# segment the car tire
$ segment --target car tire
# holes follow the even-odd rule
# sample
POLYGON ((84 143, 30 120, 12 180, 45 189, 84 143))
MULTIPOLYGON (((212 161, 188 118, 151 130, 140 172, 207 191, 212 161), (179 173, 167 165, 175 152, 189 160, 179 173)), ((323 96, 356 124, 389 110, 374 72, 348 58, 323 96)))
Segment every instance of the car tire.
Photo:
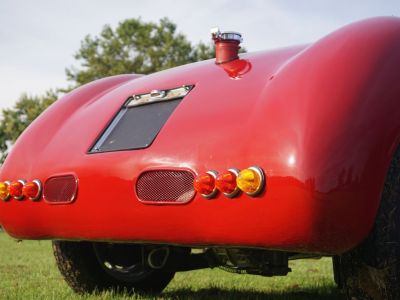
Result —
POLYGON ((343 290, 346 294, 348 299, 355 300, 362 300, 371 299, 378 300, 382 299, 389 300, 396 300, 400 299, 400 148, 399 146, 392 160, 392 161, 386 177, 380 205, 376 218, 374 227, 366 240, 354 249, 335 259, 336 269, 341 274, 335 274, 337 279, 338 284, 343 286, 343 290))
POLYGON ((338 288, 338 289, 343 290, 343 281, 341 268, 340 263, 340 256, 333 256, 332 259, 332 265, 333 269, 334 281, 338 288))
MULTIPOLYGON (((96 243, 87 242, 53 241, 53 250, 58 268, 69 286, 76 292, 80 294, 108 291, 112 291, 118 293, 126 293, 151 294, 160 293, 168 284, 174 276, 174 272, 168 272, 161 270, 153 270, 145 266, 142 258, 137 255, 132 256, 136 267, 133 272, 130 268, 125 271, 122 267, 112 270, 109 265, 107 266, 105 261, 99 257, 97 249, 104 249, 112 247, 121 248, 125 244, 96 243), (141 268, 139 272, 137 268, 141 268)), ((138 253, 137 249, 141 245, 125 245, 125 247, 132 247, 132 253, 138 253)), ((126 259, 127 255, 123 255, 122 259, 126 259)))

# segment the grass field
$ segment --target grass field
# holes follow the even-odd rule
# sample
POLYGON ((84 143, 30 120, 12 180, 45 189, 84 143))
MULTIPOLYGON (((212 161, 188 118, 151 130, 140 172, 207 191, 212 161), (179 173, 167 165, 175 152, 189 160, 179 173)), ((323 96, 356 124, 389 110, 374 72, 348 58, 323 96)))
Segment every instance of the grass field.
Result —
MULTIPOLYGON (((293 271, 287 277, 278 277, 266 278, 258 276, 230 274, 217 269, 213 270, 202 270, 182 273, 178 273, 162 294, 155 298, 148 299, 227 299, 231 300, 238 299, 301 300, 324 299, 342 299, 336 288, 332 278, 331 260, 327 258, 319 260, 300 260, 291 262, 290 266, 293 271)), ((51 243, 47 241, 30 241, 18 242, 10 238, 4 233, 0 232, 0 299, 147 299, 142 297, 130 297, 126 295, 115 295, 111 293, 103 293, 96 295, 78 296, 72 292, 63 280, 56 267, 51 250, 51 243)))

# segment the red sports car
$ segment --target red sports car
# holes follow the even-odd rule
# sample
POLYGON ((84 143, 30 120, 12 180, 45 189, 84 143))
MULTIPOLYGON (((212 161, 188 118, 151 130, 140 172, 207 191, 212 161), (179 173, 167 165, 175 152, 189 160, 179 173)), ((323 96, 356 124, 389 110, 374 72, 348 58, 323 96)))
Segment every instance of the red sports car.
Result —
POLYGON ((242 36, 235 32, 212 31, 217 54, 215 59, 179 67, 146 76, 124 75, 109 77, 78 88, 57 101, 29 126, 15 144, 0 173, 0 223, 11 236, 20 239, 52 239, 55 255, 60 271, 73 289, 79 293, 107 289, 141 292, 160 292, 177 272, 218 266, 229 271, 267 276, 285 275, 290 271, 287 260, 312 256, 333 256, 336 283, 346 291, 348 299, 400 299, 400 18, 380 17, 354 23, 332 33, 312 44, 238 55, 242 36))

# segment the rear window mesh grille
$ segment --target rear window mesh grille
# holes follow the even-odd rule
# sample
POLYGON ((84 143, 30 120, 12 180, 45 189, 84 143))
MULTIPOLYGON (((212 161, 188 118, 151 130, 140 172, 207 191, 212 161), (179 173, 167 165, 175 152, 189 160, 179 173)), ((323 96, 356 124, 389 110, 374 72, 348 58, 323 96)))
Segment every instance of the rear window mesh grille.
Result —
POLYGON ((195 193, 193 186, 194 175, 190 171, 162 170, 156 170, 154 171, 148 171, 141 174, 137 181, 136 190, 137 195, 140 201, 155 203, 187 203, 194 197, 195 193))
POLYGON ((159 132, 180 102, 181 99, 176 100, 154 103, 136 107, 122 108, 118 114, 90 151, 91 153, 114 151, 141 149, 149 147, 156 137, 159 132))

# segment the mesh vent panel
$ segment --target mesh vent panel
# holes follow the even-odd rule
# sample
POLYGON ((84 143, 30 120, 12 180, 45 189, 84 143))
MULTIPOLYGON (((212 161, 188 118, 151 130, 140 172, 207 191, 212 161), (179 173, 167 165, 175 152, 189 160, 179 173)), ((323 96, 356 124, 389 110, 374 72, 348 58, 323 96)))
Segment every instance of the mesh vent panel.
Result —
POLYGON ((62 175, 64 176, 51 177, 45 182, 43 194, 45 200, 49 202, 60 203, 65 203, 72 202, 75 198, 77 190, 77 182, 76 178, 72 175, 62 175))
POLYGON ((190 201, 194 197, 195 193, 193 186, 194 175, 190 172, 186 171, 160 170, 150 171, 142 173, 139 178, 136 185, 136 191, 139 199, 145 202, 166 203, 185 203, 190 201))

